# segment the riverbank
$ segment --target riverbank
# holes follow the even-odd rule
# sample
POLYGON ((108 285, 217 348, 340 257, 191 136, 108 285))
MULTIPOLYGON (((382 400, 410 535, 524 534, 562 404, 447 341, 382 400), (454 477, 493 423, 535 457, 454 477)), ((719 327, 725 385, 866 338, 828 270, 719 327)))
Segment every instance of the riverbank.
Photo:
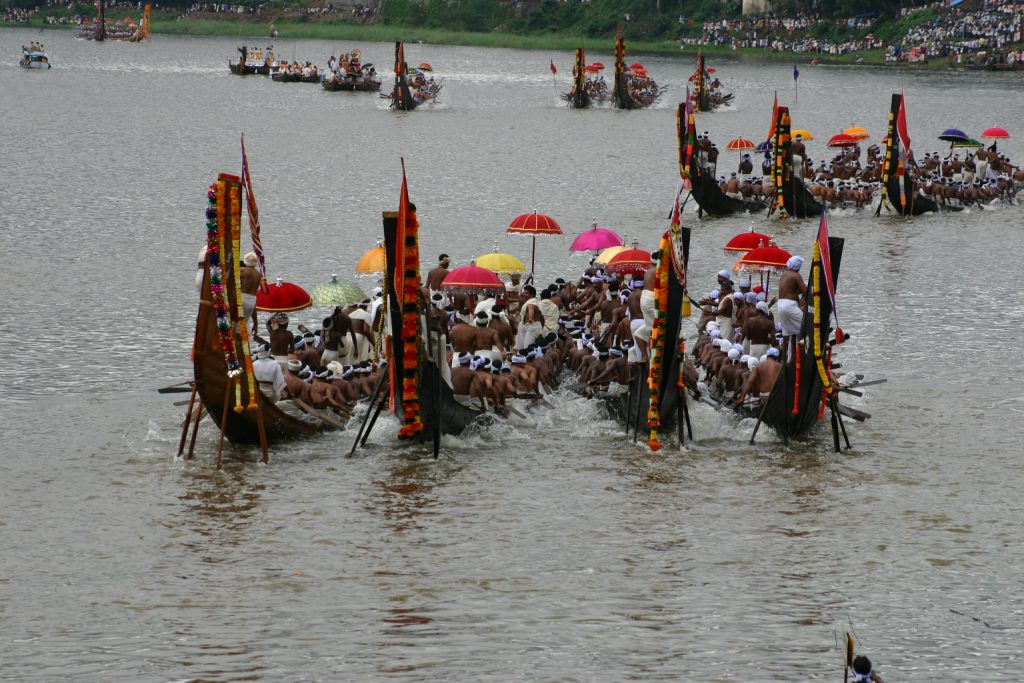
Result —
MULTIPOLYGON (((393 42, 398 41, 478 47, 539 50, 572 50, 580 46, 589 51, 610 52, 614 42, 609 38, 588 38, 564 34, 524 35, 498 31, 485 33, 415 28, 381 24, 359 25, 346 22, 321 22, 275 21, 274 25, 278 32, 277 38, 270 38, 269 23, 234 20, 204 19, 168 19, 153 17, 152 34, 166 34, 226 37, 237 42, 242 39, 258 42, 314 39, 319 40, 365 42, 393 42)), ((758 48, 740 48, 712 45, 681 47, 676 40, 645 40, 631 39, 627 44, 629 52, 635 54, 679 54, 696 56, 698 50, 711 57, 727 57, 731 59, 767 61, 805 65, 816 59, 823 65, 856 65, 887 66, 917 69, 945 69, 951 67, 945 62, 929 62, 914 64, 886 62, 884 50, 867 50, 843 55, 780 52, 758 48)), ((48 29, 78 29, 68 25, 47 25, 41 21, 29 23, 29 27, 48 29)), ((27 26, 23 24, 7 24, 7 26, 27 26)))

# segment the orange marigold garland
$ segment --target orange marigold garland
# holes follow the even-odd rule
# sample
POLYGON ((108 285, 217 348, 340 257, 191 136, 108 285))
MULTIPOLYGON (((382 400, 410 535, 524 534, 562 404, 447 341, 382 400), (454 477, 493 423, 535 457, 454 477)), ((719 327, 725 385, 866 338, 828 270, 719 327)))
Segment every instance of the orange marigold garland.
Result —
MULTIPOLYGON (((420 281, 418 231, 419 224, 414 210, 400 211, 400 219, 405 218, 405 224, 399 226, 400 232, 401 257, 398 264, 402 269, 402 288, 400 294, 402 309, 403 370, 402 389, 403 425, 399 432, 399 439, 410 439, 424 428, 420 416, 419 391, 419 351, 421 343, 419 301, 419 289, 420 281)), ((407 191, 403 176, 403 208, 408 206, 407 191)))
POLYGON ((655 452, 662 447, 657 433, 661 423, 660 417, 659 400, 660 387, 662 382, 666 316, 668 305, 668 282, 671 257, 669 251, 671 247, 667 232, 662 238, 660 244, 661 256, 656 267, 654 292, 655 300, 655 316, 649 344, 649 353, 650 363, 648 376, 649 402, 647 425, 649 429, 648 446, 655 452))
MULTIPOLYGON (((235 291, 236 295, 236 316, 238 320, 242 354, 242 362, 243 372, 245 376, 249 400, 247 405, 243 407, 241 396, 241 381, 236 386, 236 404, 234 408, 236 413, 241 413, 246 408, 251 411, 257 410, 255 381, 251 355, 248 327, 248 323, 244 315, 244 306, 241 295, 240 263, 236 262, 241 251, 241 212, 239 208, 231 212, 230 225, 233 253, 236 261, 233 265, 235 291)), ((230 185, 232 208, 241 206, 241 187, 237 185, 230 185)))

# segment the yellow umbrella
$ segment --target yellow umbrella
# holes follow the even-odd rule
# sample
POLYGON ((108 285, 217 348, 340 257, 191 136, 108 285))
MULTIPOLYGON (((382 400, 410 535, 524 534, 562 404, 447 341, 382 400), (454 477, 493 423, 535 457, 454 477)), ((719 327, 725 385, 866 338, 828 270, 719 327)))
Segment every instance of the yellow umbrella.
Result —
POLYGON ((809 131, 805 129, 798 129, 790 131, 793 138, 800 134, 803 140, 813 140, 814 138, 813 134, 809 131))
POLYGON ((605 248, 595 259, 595 264, 606 264, 615 256, 628 248, 624 244, 605 248))
POLYGON ((510 254, 494 252, 479 256, 475 261, 476 266, 490 270, 499 273, 507 274, 516 273, 524 273, 528 270, 522 262, 516 257, 510 254))
POLYGON ((355 272, 361 274, 368 274, 383 273, 385 270, 385 251, 384 246, 380 245, 364 253, 357 263, 355 268, 355 272))
POLYGON ((861 127, 851 127, 843 131, 844 134, 849 135, 860 140, 866 139, 870 137, 869 132, 865 128, 861 127))

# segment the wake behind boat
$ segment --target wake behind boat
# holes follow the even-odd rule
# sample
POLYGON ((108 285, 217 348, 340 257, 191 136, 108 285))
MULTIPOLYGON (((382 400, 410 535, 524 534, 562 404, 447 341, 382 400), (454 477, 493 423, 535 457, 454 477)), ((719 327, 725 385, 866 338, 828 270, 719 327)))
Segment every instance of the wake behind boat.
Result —
POLYGON ((418 69, 410 69, 405 60, 404 43, 396 41, 395 54, 395 80, 390 96, 390 109, 404 111, 412 111, 425 102, 435 101, 442 87, 441 83, 432 76, 426 77, 427 69, 423 69, 424 64, 418 69))
POLYGON ((617 27, 615 54, 614 79, 612 97, 613 104, 616 108, 625 109, 634 109, 647 107, 655 103, 664 90, 648 74, 646 69, 639 63, 626 66, 626 50, 624 41, 621 35, 621 27, 617 27))

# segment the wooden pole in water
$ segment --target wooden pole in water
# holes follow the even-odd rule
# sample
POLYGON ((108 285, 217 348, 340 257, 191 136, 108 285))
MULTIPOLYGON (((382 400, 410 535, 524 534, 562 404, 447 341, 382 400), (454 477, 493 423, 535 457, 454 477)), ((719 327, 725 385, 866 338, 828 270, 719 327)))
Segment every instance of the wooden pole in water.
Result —
POLYGON ((266 465, 269 461, 268 446, 263 412, 262 407, 262 399, 258 399, 258 406, 256 410, 257 425, 260 445, 262 453, 262 462, 266 465))
MULTIPOLYGON (((443 376, 441 372, 441 364, 443 360, 442 334, 438 330, 437 335, 437 347, 435 359, 437 370, 437 385, 435 395, 435 420, 433 438, 433 456, 435 460, 439 458, 439 454, 441 435, 441 421, 443 417, 443 412, 441 408, 443 376)), ((429 326, 428 328, 428 340, 429 338, 429 326)))
POLYGON ((842 416, 839 410, 838 400, 834 395, 830 399, 832 409, 842 433, 847 449, 852 448, 850 441, 847 434, 842 416))
POLYGON ((220 425, 220 434, 216 460, 216 469, 221 469, 222 456, 222 452, 226 429, 226 425, 228 414, 231 392, 232 379, 228 379, 227 390, 224 397, 224 404, 222 412, 222 419, 220 425))
MULTIPOLYGON (((377 402, 378 397, 385 378, 388 375, 386 371, 379 376, 370 399, 368 410, 358 431, 356 438, 348 455, 350 457, 353 455, 363 436, 364 431, 370 418, 370 414, 377 402)), ((365 443, 365 439, 361 440, 365 443)))
POLYGON ((195 399, 197 392, 197 388, 194 383, 189 401, 185 419, 182 428, 182 432, 179 444, 177 455, 180 458, 184 451, 185 444, 188 433, 189 427, 192 421, 192 413, 195 399))
POLYGON ((194 413, 194 423, 192 435, 190 441, 189 448, 187 453, 186 460, 190 460, 193 458, 195 445, 198 432, 199 425, 202 418, 205 407, 201 397, 200 399, 194 413))
POLYGON ((831 416, 830 420, 835 452, 840 452, 841 448, 840 444, 838 423, 837 416, 837 412, 833 403, 833 401, 830 397, 829 404, 831 416))

